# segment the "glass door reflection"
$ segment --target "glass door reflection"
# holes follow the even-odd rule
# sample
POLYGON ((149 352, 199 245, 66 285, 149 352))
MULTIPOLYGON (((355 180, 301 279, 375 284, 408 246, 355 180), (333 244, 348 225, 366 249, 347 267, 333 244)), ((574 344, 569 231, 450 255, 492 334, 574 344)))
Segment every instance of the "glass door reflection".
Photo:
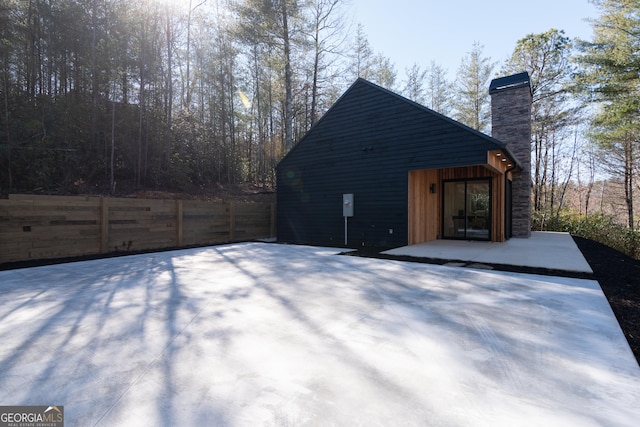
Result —
POLYGON ((443 200, 443 238, 460 239, 490 240, 490 223, 491 189, 489 178, 479 180, 468 180, 448 181, 444 183, 443 200))

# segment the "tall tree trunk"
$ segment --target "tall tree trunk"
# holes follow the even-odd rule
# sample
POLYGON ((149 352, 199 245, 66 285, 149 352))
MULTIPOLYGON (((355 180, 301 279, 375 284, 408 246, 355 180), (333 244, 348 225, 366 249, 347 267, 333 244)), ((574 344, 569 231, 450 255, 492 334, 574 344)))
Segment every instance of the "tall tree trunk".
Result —
POLYGON ((556 164, 556 159, 557 147, 555 135, 552 130, 551 136, 551 162, 550 160, 551 168, 551 179, 550 198, 550 202, 548 207, 552 217, 555 209, 555 200, 557 187, 556 164))
POLYGON ((170 162, 170 158, 172 137, 172 121, 173 99, 173 34, 171 30, 171 24, 169 11, 167 7, 167 21, 166 25, 167 45, 167 72, 166 76, 167 94, 165 110, 166 122, 166 127, 164 141, 164 149, 160 155, 160 162, 161 166, 170 162))
POLYGON ((314 35, 314 50, 315 48, 314 57, 312 84, 311 104, 310 119, 310 126, 313 126, 315 124, 317 112, 318 82, 319 64, 320 60, 319 31, 319 25, 317 22, 316 25, 314 35))
POLYGON ((255 92, 257 119, 259 155, 259 170, 260 178, 262 183, 263 189, 266 187, 266 172, 265 155, 264 126, 262 114, 262 101, 260 89, 260 83, 261 75, 260 71, 258 47, 257 44, 253 46, 254 56, 254 79, 256 87, 255 92))
POLYGON ((541 208, 541 166, 542 144, 537 134, 534 138, 535 161, 534 168, 534 183, 533 187, 534 193, 534 212, 540 212, 541 208))
POLYGON ((146 100, 145 97, 146 73, 146 52, 147 48, 146 33, 146 27, 144 21, 142 22, 141 41, 141 45, 139 63, 140 84, 138 101, 139 105, 138 139, 138 151, 136 173, 136 185, 140 188, 142 180, 142 150, 144 135, 144 127, 145 105, 146 100))
POLYGON ((589 206, 591 199, 591 195, 593 190, 595 177, 595 157, 593 152, 590 148, 589 153, 589 182, 587 188, 587 192, 585 198, 585 216, 589 216, 589 206))
POLYGON ((236 174, 239 168, 236 167, 238 155, 237 151, 236 130, 235 123, 234 94, 234 83, 232 66, 229 62, 227 65, 228 69, 227 71, 228 75, 228 93, 227 100, 228 98, 229 120, 229 130, 233 155, 234 175, 234 182, 236 182, 238 178, 236 174))
POLYGON ((9 90, 8 71, 8 56, 5 52, 3 77, 4 91, 3 89, 4 97, 4 109, 7 150, 7 165, 8 185, 8 189, 12 191, 13 185, 12 162, 12 147, 10 125, 9 100, 8 97, 9 90))
POLYGON ((111 138, 111 142, 110 161, 110 194, 113 194, 115 191, 115 183, 114 168, 115 146, 115 120, 116 102, 114 100, 112 103, 111 138))
POLYGON ((92 24, 91 43, 91 85, 92 105, 91 124, 92 152, 97 149, 98 141, 98 114, 99 94, 97 62, 97 30, 98 26, 97 19, 97 0, 92 0, 91 20, 92 24))
POLYGON ((293 107, 292 84, 291 54, 290 37, 289 31, 287 3, 286 1, 282 1, 282 11, 283 37, 284 49, 285 71, 285 97, 284 120, 285 130, 284 134, 285 150, 288 151, 293 148, 293 107))
POLYGON ((630 230, 634 231, 634 208, 633 204, 634 182, 634 168, 635 160, 633 142, 628 139, 624 141, 625 161, 624 181, 625 191, 625 199, 627 207, 628 219, 628 225, 630 230))
POLYGON ((186 58, 186 90, 185 103, 184 107, 187 111, 190 109, 191 101, 190 76, 190 57, 191 35, 191 28, 192 6, 192 0, 189 0, 188 8, 187 25, 186 58))
POLYGON ((29 0, 27 19, 28 35, 25 39, 25 85, 26 91, 32 98, 35 97, 36 79, 35 54, 36 56, 35 48, 37 41, 37 25, 38 17, 37 17, 33 0, 29 0))

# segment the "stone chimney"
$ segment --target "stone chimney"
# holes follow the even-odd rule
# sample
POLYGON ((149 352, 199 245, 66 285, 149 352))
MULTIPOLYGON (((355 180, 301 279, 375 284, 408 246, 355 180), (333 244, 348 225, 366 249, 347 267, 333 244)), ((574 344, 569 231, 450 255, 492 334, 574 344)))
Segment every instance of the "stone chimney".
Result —
POLYGON ((522 171, 514 171, 512 185, 512 225, 513 237, 528 238, 531 234, 531 113, 532 97, 529 74, 526 72, 492 80, 489 91, 491 98, 492 126, 492 136, 506 144, 523 167, 522 171))

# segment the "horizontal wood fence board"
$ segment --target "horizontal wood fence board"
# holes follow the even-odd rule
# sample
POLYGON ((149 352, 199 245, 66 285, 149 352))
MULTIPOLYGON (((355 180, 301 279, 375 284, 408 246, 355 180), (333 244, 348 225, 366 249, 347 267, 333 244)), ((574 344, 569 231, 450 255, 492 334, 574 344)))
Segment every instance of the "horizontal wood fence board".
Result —
POLYGON ((183 220, 187 221, 195 221, 193 222, 215 220, 219 221, 225 218, 229 218, 229 212, 196 212, 198 213, 191 212, 185 209, 183 213, 183 220))
POLYGON ((70 204, 75 204, 83 202, 90 202, 99 203, 100 197, 94 196, 68 196, 46 195, 15 194, 9 194, 8 200, 13 201, 28 201, 36 203, 59 204, 69 203, 70 204))
POLYGON ((229 231, 228 227, 209 227, 195 230, 191 230, 184 233, 184 237, 187 238, 195 237, 205 235, 221 235, 225 234, 228 235, 229 231))
POLYGON ((57 208, 59 207, 72 209, 77 208, 81 208, 89 206, 99 206, 100 199, 99 197, 91 198, 69 198, 54 196, 46 197, 48 196, 35 196, 31 198, 24 198, 16 199, 11 196, 7 199, 1 199, 0 201, 8 203, 17 206, 35 206, 57 208))
POLYGON ((171 247, 175 246, 175 240, 167 236, 151 236, 144 238, 118 239, 110 239, 109 244, 110 247, 119 247, 117 248, 125 247, 129 250, 135 250, 154 249, 160 247, 171 247))
POLYGON ((185 235, 202 232, 215 231, 224 231, 229 232, 229 223, 223 222, 213 222, 209 223, 192 224, 192 223, 185 224, 185 235))
POLYGON ((136 219, 108 219, 108 221, 107 221, 109 225, 114 227, 115 228, 119 225, 133 225, 138 224, 138 220, 136 219))
POLYGON ((219 214, 218 216, 202 217, 195 218, 191 217, 184 217, 183 222, 186 230, 187 228, 226 227, 228 228, 230 223, 227 216, 221 217, 219 214))
POLYGON ((183 206, 185 210, 194 211, 202 210, 205 211, 228 211, 228 204, 219 202, 197 202, 183 201, 183 206))
POLYGON ((266 225, 268 222, 269 224, 268 219, 264 221, 262 218, 258 217, 245 217, 239 216, 237 217, 236 218, 236 224, 260 224, 263 220, 266 225))
POLYGON ((98 224, 98 220, 90 220, 82 219, 84 220, 76 219, 58 219, 49 221, 49 225, 52 226, 93 226, 98 224))
POLYGON ((271 237, 275 229, 275 205, 269 203, 213 202, 194 200, 167 200, 153 199, 107 198, 88 196, 58 196, 18 195, 10 194, 7 199, 0 199, 0 263, 17 261, 89 255, 111 252, 124 252, 222 243, 232 241, 271 237))
POLYGON ((229 232, 228 229, 212 229, 208 230, 201 230, 194 232, 183 233, 183 237, 185 240, 192 239, 196 239, 200 240, 209 237, 228 236, 229 232))
POLYGON ((31 247, 34 249, 59 248, 57 247, 66 248, 74 248, 81 251, 94 250, 98 242, 95 238, 90 238, 84 239, 75 237, 77 238, 58 239, 58 244, 53 246, 50 242, 38 240, 33 241, 31 247))
MULTIPOLYGON (((239 220, 250 221, 254 221, 263 219, 268 214, 270 213, 266 212, 263 212, 261 213, 252 214, 242 213, 237 213, 236 216, 236 221, 239 220)), ((266 220, 270 219, 267 216, 266 220)))
POLYGON ((127 225, 117 226, 109 226, 109 233, 110 239, 113 238, 119 239, 122 238, 128 238, 130 239, 137 235, 146 233, 150 232, 148 227, 141 227, 136 224, 135 226, 127 225))
POLYGON ((12 212, 18 212, 23 211, 27 212, 38 211, 61 211, 68 212, 78 211, 80 212, 91 211, 99 208, 99 202, 85 202, 81 201, 77 204, 65 203, 66 204, 53 203, 45 204, 41 202, 37 203, 16 202, 6 199, 0 199, 0 212, 10 208, 12 212))
POLYGON ((193 232, 183 234, 183 238, 185 241, 190 240, 196 240, 205 242, 209 239, 216 242, 219 242, 221 238, 228 239, 229 235, 229 230, 213 229, 211 230, 205 230, 197 232, 193 232))
POLYGON ((0 262, 13 262, 17 260, 52 258, 56 258, 87 255, 95 254, 96 242, 90 242, 84 243, 82 242, 72 242, 68 244, 44 247, 34 247, 31 245, 22 245, 15 247, 6 248, 0 245, 0 249, 3 255, 0 256, 0 262))
POLYGON ((262 215, 250 216, 240 215, 236 215, 236 223, 258 223, 261 221, 269 222, 269 218, 263 218, 268 214, 264 214, 262 215))
POLYGON ((222 228, 228 231, 229 229, 229 223, 230 222, 218 219, 214 219, 210 221, 201 221, 197 222, 191 221, 184 221, 185 233, 188 230, 195 230, 193 231, 202 230, 208 230, 222 228))
POLYGON ((221 215, 229 215, 226 213, 221 214, 209 213, 196 214, 190 213, 185 213, 183 216, 183 220, 192 222, 196 223, 202 221, 209 221, 219 219, 221 215))
POLYGON ((91 235, 91 233, 98 234, 98 226, 46 226, 34 226, 29 229, 32 231, 23 231, 23 229, 10 230, 4 232, 0 230, 0 239, 2 242, 11 241, 22 241, 41 240, 50 241, 55 245, 55 239, 76 236, 84 236, 91 235))
POLYGON ((203 209, 207 210, 214 209, 224 210, 228 209, 228 204, 221 202, 214 202, 196 201, 184 200, 183 205, 185 209, 195 210, 198 209, 203 209))
POLYGON ((260 225, 265 225, 265 226, 270 223, 268 222, 264 221, 264 224, 262 224, 260 220, 254 220, 250 218, 237 218, 236 221, 236 226, 238 227, 242 225, 252 225, 256 226, 260 225))
POLYGON ((98 210, 99 206, 95 204, 88 204, 84 206, 60 205, 51 206, 35 205, 31 204, 27 205, 11 203, 10 201, 4 200, 0 200, 0 215, 5 215, 5 213, 9 208, 13 216, 22 214, 28 215, 34 212, 38 213, 47 212, 57 212, 61 214, 71 214, 75 212, 82 214, 86 214, 86 212, 94 212, 98 210))
POLYGON ((2 238, 3 242, 28 242, 35 241, 50 242, 51 245, 55 245, 57 240, 60 240, 76 238, 86 238, 98 235, 96 228, 79 228, 67 229, 67 227, 51 230, 51 228, 31 229, 34 231, 19 233, 21 232, 2 233, 2 238))
POLYGON ((236 227, 236 233, 242 232, 246 232, 246 230, 254 230, 257 234, 259 231, 259 235, 256 236, 256 238, 263 237, 268 237, 269 231, 269 227, 258 227, 248 224, 244 225, 241 225, 236 227))
POLYGON ((126 247, 132 250, 154 249, 160 247, 171 247, 175 246, 175 240, 165 235, 156 235, 150 234, 149 236, 142 238, 143 237, 127 239, 116 239, 110 240, 110 246, 115 247, 126 247))
POLYGON ((217 241, 221 237, 228 237, 229 233, 228 228, 227 230, 221 229, 212 229, 210 230, 202 230, 204 231, 186 233, 183 235, 184 239, 195 239, 202 240, 204 237, 205 241, 207 237, 215 237, 217 241))
POLYGON ((185 233, 188 230, 192 230, 222 227, 225 227, 228 231, 229 224, 229 220, 225 217, 215 216, 210 219, 202 219, 184 218, 183 222, 185 233))

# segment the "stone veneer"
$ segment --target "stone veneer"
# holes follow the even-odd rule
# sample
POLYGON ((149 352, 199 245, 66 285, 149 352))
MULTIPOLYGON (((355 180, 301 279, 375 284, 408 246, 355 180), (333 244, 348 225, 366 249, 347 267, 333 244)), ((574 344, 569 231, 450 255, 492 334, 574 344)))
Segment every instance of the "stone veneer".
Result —
POLYGON ((528 74, 522 73, 520 81, 510 81, 514 76, 494 80, 491 85, 492 137, 506 143, 511 151, 524 168, 520 171, 514 171, 512 185, 512 227, 513 237, 528 238, 531 234, 531 111, 532 97, 528 74), (500 85, 501 81, 507 83, 503 86, 500 85))

